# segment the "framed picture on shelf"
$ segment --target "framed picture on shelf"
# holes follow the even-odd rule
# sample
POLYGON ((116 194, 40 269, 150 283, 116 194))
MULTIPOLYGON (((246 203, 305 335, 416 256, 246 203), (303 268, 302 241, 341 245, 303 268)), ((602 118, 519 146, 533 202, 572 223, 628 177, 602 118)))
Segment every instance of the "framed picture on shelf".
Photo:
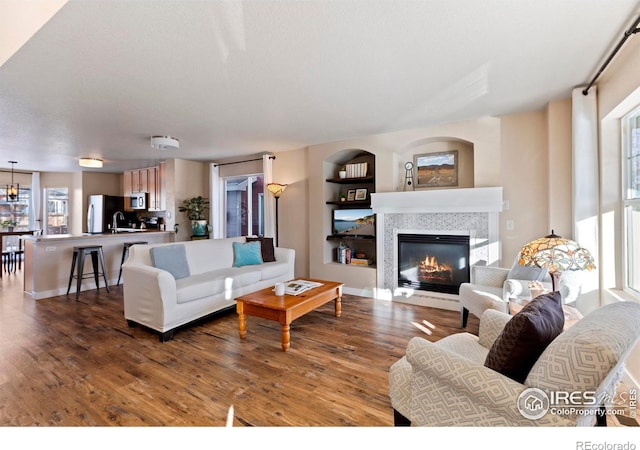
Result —
POLYGON ((367 196, 367 188, 358 188, 360 189, 356 189, 355 196, 355 200, 357 201, 361 201, 366 200, 367 196))
POLYGON ((422 188, 452 186, 458 186, 458 150, 414 155, 414 165, 417 177, 415 184, 415 188, 422 188))
POLYGON ((349 189, 347 192, 347 201, 352 201, 355 199, 355 195, 356 191, 355 189, 349 189))

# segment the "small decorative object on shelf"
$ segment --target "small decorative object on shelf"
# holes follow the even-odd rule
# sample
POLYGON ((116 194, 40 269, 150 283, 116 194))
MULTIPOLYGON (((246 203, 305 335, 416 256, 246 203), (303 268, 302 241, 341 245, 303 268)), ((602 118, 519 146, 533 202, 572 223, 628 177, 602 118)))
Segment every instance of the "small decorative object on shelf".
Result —
POLYGON ((347 176, 347 172, 345 168, 341 168, 338 174, 340 179, 345 179, 347 176))
POLYGON ((352 259, 352 252, 354 251, 343 242, 341 242, 337 249, 337 262, 343 264, 350 264, 352 259))
POLYGON ((415 190, 415 187, 413 183, 413 163, 411 162, 406 162, 405 165, 405 178, 403 190, 406 191, 408 186, 411 190, 415 190))
POLYGON ((353 201, 355 200, 355 196, 356 190, 354 189, 350 189, 348 190, 347 199, 349 201, 353 201))
POLYGON ((347 196, 343 193, 340 193, 340 201, 343 202, 347 200, 347 196))
POLYGON ((346 172, 346 178, 363 178, 367 176, 368 168, 368 162, 361 162, 359 163, 352 163, 346 164, 345 168, 346 172))

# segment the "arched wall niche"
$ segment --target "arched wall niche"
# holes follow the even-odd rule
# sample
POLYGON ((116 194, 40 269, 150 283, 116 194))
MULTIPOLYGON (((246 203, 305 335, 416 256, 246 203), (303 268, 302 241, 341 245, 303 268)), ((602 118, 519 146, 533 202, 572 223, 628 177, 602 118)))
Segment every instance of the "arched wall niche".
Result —
MULTIPOLYGON (((400 170, 403 175, 399 178, 402 184, 404 181, 404 163, 409 161, 414 162, 415 155, 420 155, 457 150, 458 154, 457 162, 458 166, 458 184, 455 186, 446 186, 430 188, 416 188, 419 189, 442 189, 471 188, 475 187, 474 170, 474 146, 473 142, 458 138, 442 136, 444 137, 430 137, 410 142, 398 151, 402 160, 400 170)), ((414 169, 414 176, 416 175, 415 168, 414 169)))

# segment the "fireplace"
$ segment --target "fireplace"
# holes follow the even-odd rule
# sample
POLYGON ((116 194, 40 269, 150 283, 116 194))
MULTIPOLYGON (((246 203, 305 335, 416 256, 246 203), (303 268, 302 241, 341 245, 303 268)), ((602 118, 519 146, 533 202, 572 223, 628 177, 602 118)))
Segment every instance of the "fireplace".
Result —
POLYGON ((453 294, 458 294, 460 283, 469 282, 470 270, 469 258, 470 252, 470 239, 468 235, 426 234, 399 234, 397 236, 398 253, 397 262, 397 287, 407 287, 420 290, 453 294))

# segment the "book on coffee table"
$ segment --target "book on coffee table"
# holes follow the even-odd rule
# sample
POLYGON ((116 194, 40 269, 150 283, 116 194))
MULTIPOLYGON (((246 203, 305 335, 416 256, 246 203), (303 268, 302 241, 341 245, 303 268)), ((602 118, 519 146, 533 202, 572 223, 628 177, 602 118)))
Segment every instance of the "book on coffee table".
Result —
POLYGON ((298 295, 308 290, 318 287, 322 285, 322 283, 314 282, 306 280, 293 280, 285 283, 285 294, 294 295, 298 295))

